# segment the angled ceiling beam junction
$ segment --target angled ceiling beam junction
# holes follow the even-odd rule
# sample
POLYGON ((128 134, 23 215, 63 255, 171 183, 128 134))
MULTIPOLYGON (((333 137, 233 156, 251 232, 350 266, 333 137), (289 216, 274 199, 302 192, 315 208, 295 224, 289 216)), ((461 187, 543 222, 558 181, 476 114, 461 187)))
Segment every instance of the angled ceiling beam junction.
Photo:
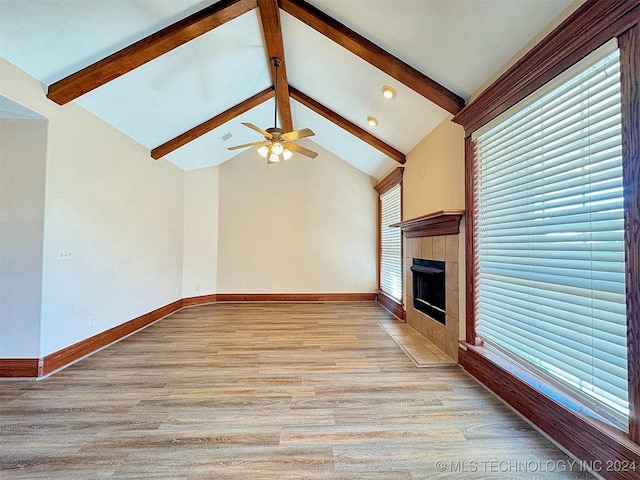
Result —
POLYGON ((151 157, 156 160, 181 147, 247 111, 274 97, 275 93, 273 87, 269 87, 237 105, 227 110, 163 144, 155 148, 151 152, 151 157))
MULTIPOLYGON (((277 0, 257 0, 264 35, 267 54, 270 60, 274 58, 280 58, 280 65, 277 71, 278 78, 277 84, 276 99, 283 129, 288 132, 293 130, 293 126, 290 103, 286 65, 284 54, 284 48, 279 11, 277 0)), ((276 70, 271 61, 270 67, 271 75, 274 85, 276 84, 275 78, 276 70)))
POLYGON ((257 0, 222 0, 148 36, 119 51, 52 84, 48 87, 47 97, 60 105, 67 103, 94 89, 99 87, 172 50, 257 7, 257 0))
POLYGON ((370 145, 402 165, 407 161, 404 154, 368 132, 318 102, 300 91, 289 85, 289 91, 293 99, 299 102, 337 125, 370 145))
POLYGON ((446 88, 365 38, 310 4, 303 0, 279 0, 280 8, 325 36, 392 77, 452 114, 456 114, 464 107, 465 103, 463 99, 446 88))

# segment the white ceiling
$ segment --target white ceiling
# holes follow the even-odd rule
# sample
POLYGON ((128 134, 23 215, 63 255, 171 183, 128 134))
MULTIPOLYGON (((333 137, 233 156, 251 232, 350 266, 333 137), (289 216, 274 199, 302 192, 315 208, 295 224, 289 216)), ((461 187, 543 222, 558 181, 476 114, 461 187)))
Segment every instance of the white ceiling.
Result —
MULTIPOLYGON (((480 86, 570 4, 572 0, 310 0, 313 5, 465 99, 480 86)), ((253 10, 79 98, 74 101, 150 149, 158 146, 271 86, 269 67, 258 10, 253 10)), ((0 55, 46 85, 48 85, 215 2, 203 0, 0 0, 0 55)), ((438 106, 281 10, 281 20, 289 84, 405 154, 450 114, 438 106), (388 102, 379 94, 383 84, 395 87, 398 97, 388 102), (365 119, 371 114, 381 122, 376 128, 368 126, 365 119)), ((260 140, 259 135, 240 124, 244 121, 266 128, 273 126, 274 99, 268 101, 165 156, 168 160, 186 170, 219 164, 243 151, 227 151, 228 146, 260 140), (232 137, 225 142, 220 138, 230 133, 232 137)), ((315 143, 377 179, 398 164, 373 147, 299 103, 291 99, 294 129, 309 127, 317 134, 305 146, 313 149, 315 143)))

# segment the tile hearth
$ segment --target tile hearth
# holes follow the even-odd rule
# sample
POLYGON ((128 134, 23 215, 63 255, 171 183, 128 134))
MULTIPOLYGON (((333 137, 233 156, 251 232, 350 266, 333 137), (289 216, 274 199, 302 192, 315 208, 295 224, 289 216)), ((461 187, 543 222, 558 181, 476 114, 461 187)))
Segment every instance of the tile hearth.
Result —
POLYGON ((402 322, 399 321, 395 322, 379 322, 380 327, 395 341, 416 366, 421 368, 432 367, 450 367, 457 366, 457 362, 447 355, 424 336, 410 326, 402 322))

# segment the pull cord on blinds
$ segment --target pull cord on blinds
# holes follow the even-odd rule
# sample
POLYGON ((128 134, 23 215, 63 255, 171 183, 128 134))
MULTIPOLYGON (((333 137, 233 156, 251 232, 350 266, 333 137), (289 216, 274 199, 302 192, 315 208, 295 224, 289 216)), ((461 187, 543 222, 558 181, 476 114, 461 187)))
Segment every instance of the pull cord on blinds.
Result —
POLYGON ((476 288, 477 333, 487 346, 524 363, 562 388, 570 395, 623 429, 627 429, 629 410, 628 399, 625 276, 620 95, 620 77, 617 44, 613 40, 475 134, 476 242, 477 273, 476 288))

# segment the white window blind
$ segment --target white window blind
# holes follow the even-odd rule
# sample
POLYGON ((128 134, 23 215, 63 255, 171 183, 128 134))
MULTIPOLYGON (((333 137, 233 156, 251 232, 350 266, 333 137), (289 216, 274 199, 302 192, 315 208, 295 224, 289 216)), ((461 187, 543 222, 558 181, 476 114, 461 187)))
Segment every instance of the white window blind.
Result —
POLYGON ((476 285, 477 333, 488 347, 512 357, 562 388, 567 394, 624 429, 628 427, 627 349, 620 99, 618 52, 614 41, 595 52, 577 66, 507 112, 473 137, 476 142, 475 179, 476 195, 475 228, 477 268, 476 285))
POLYGON ((397 300, 402 300, 402 264, 401 241, 401 232, 400 228, 388 226, 401 221, 401 186, 398 184, 380 195, 381 221, 380 229, 381 227, 380 289, 397 300))

